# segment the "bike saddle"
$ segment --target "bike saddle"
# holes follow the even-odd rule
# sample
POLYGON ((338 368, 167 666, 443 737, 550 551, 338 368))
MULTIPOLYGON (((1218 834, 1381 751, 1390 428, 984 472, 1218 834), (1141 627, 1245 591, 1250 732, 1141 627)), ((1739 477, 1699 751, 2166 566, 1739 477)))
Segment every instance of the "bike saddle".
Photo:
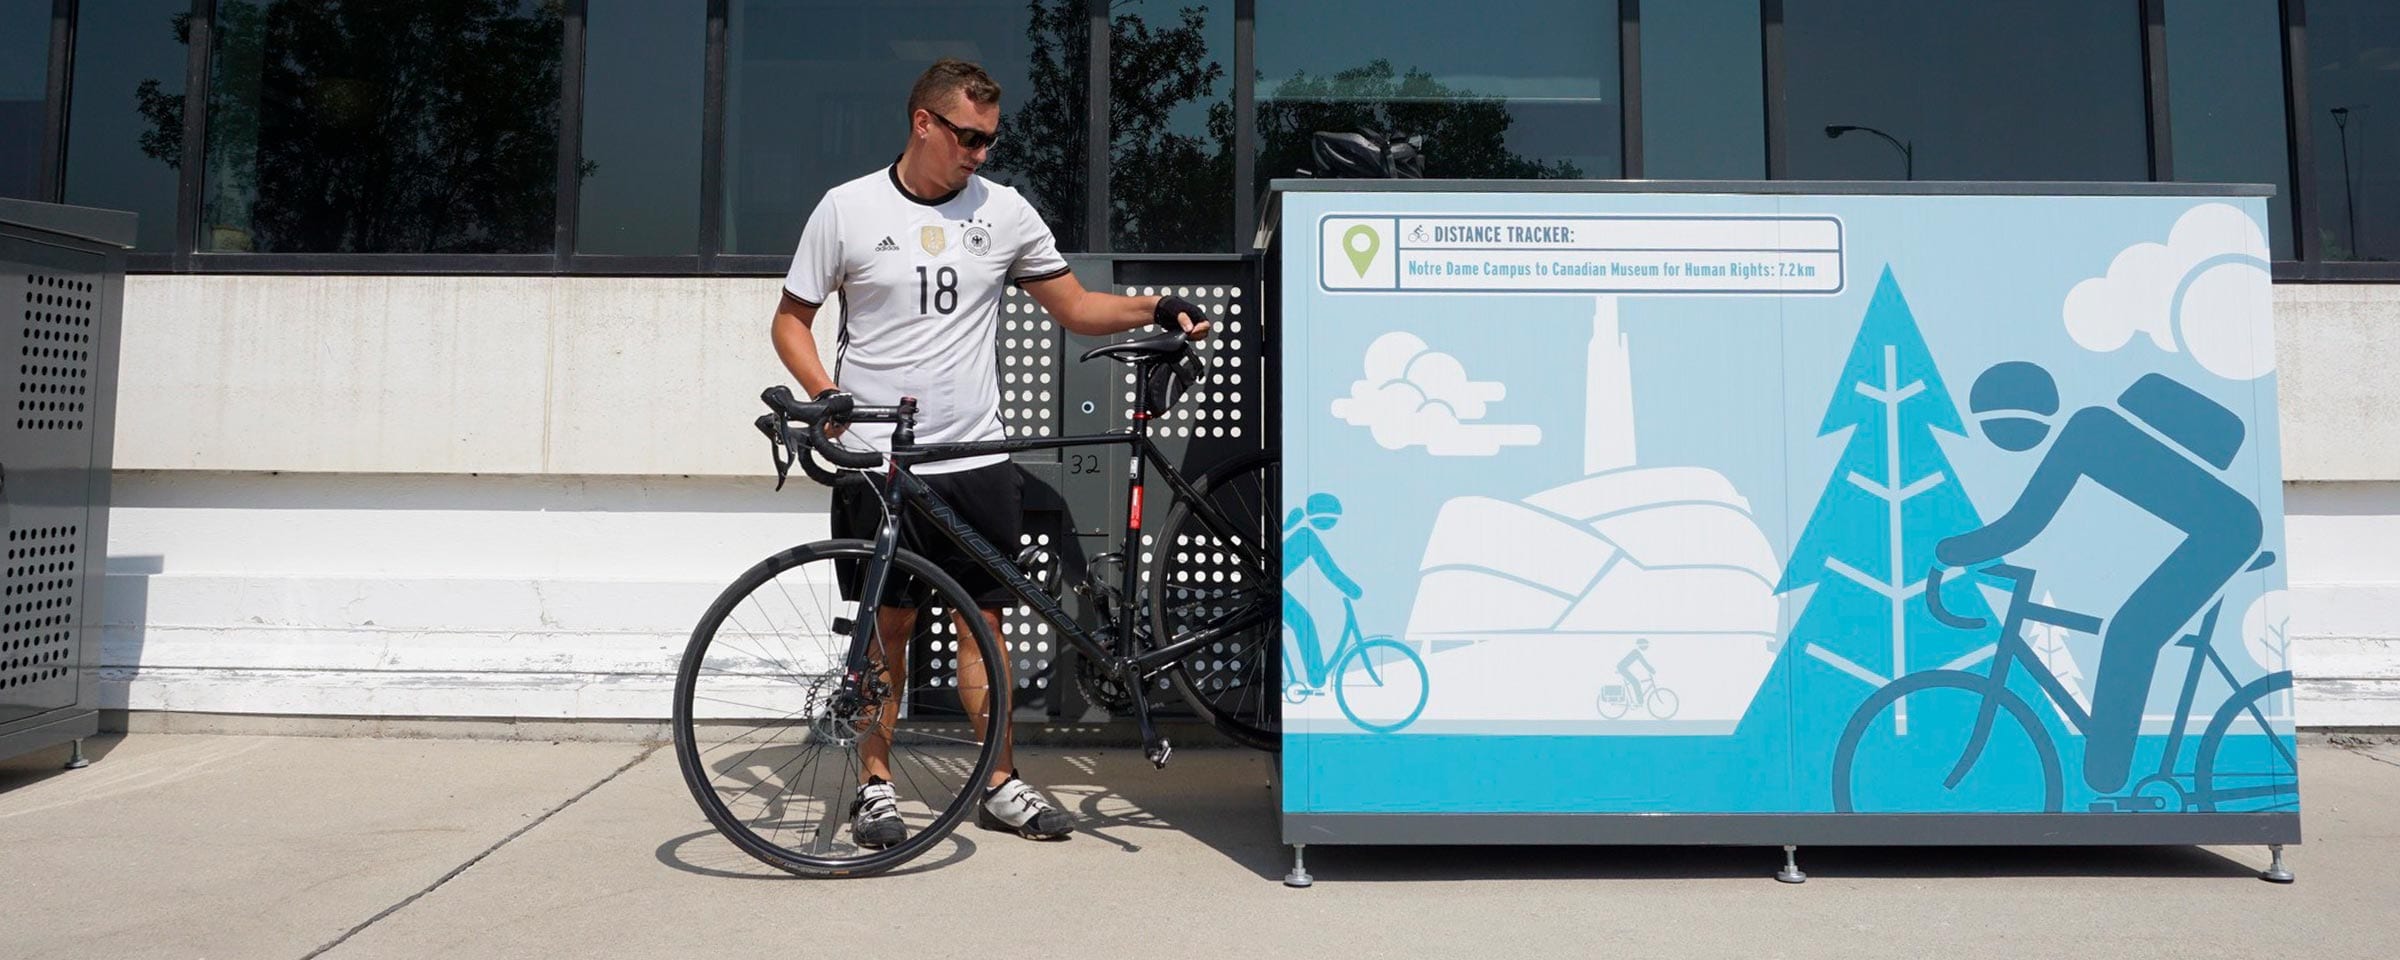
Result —
POLYGON ((1189 341, 1182 332, 1165 331, 1137 339, 1111 344, 1090 350, 1082 355, 1081 360, 1087 361, 1096 357, 1107 357, 1124 362, 1159 362, 1179 356, 1189 341))

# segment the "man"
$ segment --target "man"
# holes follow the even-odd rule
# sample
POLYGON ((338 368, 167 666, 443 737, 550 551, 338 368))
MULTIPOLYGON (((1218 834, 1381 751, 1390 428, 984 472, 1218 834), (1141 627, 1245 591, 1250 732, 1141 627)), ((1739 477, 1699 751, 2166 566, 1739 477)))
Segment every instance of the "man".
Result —
MULTIPOLYGON (((1964 567, 1996 559, 2026 546, 2048 527, 2075 487, 2086 479, 2184 533, 2184 539, 2132 592, 2106 626, 2086 738, 2085 780, 2094 789, 2106 794, 2125 786, 2156 664, 2163 647, 2256 555, 2263 533, 2258 508, 2215 473, 2229 468, 2244 439, 2241 419, 2212 400, 2161 374, 2148 374, 2120 394, 2116 404, 2133 419, 2101 406, 2087 407, 2069 417, 2009 511, 1980 529, 1939 541, 1935 556, 1945 566, 1964 567), (2175 444, 2156 439, 2133 421, 2138 420, 2175 444)), ((2060 406, 2056 383, 2045 369, 2015 360, 1995 365, 1980 375, 1970 391, 1970 407, 1992 444, 2022 453, 2045 442, 2060 406)))
MULTIPOLYGON (((1089 336, 1113 335, 1155 323, 1202 340, 1210 328, 1204 313, 1177 297, 1129 297, 1086 291, 1070 272, 1040 216, 1015 190, 976 176, 998 137, 1000 88, 979 66, 944 58, 919 77, 908 98, 908 142, 894 164, 827 191, 805 226, 771 330, 778 356, 809 395, 819 398, 845 392, 864 405, 891 405, 907 395, 919 399, 918 443, 1002 440, 995 331, 1004 284, 1017 283, 1068 331, 1089 336), (842 299, 840 349, 829 373, 811 332, 819 309, 837 293, 842 299)), ((998 732, 980 730, 991 684, 1011 683, 1005 660, 987 675, 975 645, 961 643, 961 696, 981 735, 999 737, 999 761, 977 813, 979 826, 1051 839, 1072 831, 1071 819, 1016 775, 1007 721, 998 732)), ((1022 523, 1022 476, 1003 454, 924 464, 915 472, 989 542, 1005 550, 1018 544, 1022 523)), ((888 759, 898 697, 886 697, 876 735, 862 740, 862 781, 851 813, 854 838, 862 847, 885 848, 905 838, 888 759)), ((1011 594, 933 531, 919 531, 914 516, 904 520, 903 542, 953 574, 975 596, 994 635, 1011 594)), ((885 606, 876 613, 882 682, 889 691, 905 689, 907 644, 915 628, 915 607, 885 606)), ((831 519, 835 537, 873 538, 882 520, 881 501, 869 490, 846 486, 835 493, 831 519)), ((850 434, 888 453, 891 424, 860 424, 850 434)), ((894 596, 922 595, 922 586, 900 583, 894 596)))

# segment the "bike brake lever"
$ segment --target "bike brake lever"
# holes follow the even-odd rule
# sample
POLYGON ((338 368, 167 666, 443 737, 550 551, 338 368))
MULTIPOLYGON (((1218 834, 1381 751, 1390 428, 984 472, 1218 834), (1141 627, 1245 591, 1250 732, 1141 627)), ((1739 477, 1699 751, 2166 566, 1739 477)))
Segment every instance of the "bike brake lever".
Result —
POLYGON ((779 492, 785 485, 794 457, 790 450, 790 429, 788 423, 784 423, 780 418, 775 418, 779 429, 770 435, 770 444, 771 456, 776 468, 777 481, 774 489, 779 492))

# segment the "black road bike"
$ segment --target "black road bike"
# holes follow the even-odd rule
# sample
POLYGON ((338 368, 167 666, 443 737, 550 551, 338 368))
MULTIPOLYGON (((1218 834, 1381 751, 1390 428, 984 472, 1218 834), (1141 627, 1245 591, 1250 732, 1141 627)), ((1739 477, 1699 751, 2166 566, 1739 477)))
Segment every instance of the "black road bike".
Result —
POLYGON ((1187 480, 1150 440, 1150 427, 1208 370, 1194 345, 1179 333, 1163 333, 1092 349, 1082 359, 1106 358, 1134 365, 1139 403, 1127 428, 1097 435, 918 445, 913 397, 889 407, 852 406, 847 397, 803 403, 782 386, 767 389, 758 426, 770 439, 780 487, 793 464, 825 484, 868 484, 886 507, 874 540, 834 539, 800 545, 761 560, 729 585, 700 618, 680 663, 674 695, 673 734, 681 773, 707 818, 742 851, 776 868, 808 876, 865 875, 903 864, 942 841, 979 799, 998 757, 998 736, 1010 714, 1010 678, 1031 671, 1035 657, 1010 657, 957 580, 901 544, 900 519, 909 509, 953 541, 1082 656, 1085 688, 1136 718, 1147 759, 1164 768, 1173 749, 1154 718, 1153 689, 1162 678, 1203 718, 1237 742, 1271 751, 1280 743, 1281 624, 1279 470, 1271 453, 1249 453, 1187 480), (1118 552, 1093 558, 1075 589, 1098 622, 1086 627, 1060 607, 1060 565, 1039 563, 1039 546, 1010 557, 969 527, 912 472, 919 464, 987 454, 1105 446, 1130 446, 1126 528, 1118 552), (847 826, 869 748, 885 746, 909 835, 894 847, 861 847, 847 826), (877 609, 911 603, 898 592, 902 574, 928 589, 914 658, 905 638, 879 639, 877 609), (844 446, 825 430, 848 423, 894 423, 891 456, 844 446), (1145 528, 1142 497, 1145 469, 1155 470, 1176 497, 1162 525, 1145 528))

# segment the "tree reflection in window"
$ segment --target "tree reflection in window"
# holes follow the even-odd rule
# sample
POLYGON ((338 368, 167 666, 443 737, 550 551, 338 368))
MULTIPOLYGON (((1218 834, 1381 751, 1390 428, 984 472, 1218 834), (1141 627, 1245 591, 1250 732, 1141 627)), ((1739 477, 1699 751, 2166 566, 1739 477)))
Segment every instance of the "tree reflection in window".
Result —
MULTIPOLYGON (((479 253, 547 251, 553 243, 563 0, 228 0, 216 6, 204 194, 203 251, 479 253)), ((145 153, 174 166, 182 152, 181 103, 146 84, 141 105, 153 128, 143 139, 145 153)), ((188 44, 188 20, 173 26, 188 44)))

